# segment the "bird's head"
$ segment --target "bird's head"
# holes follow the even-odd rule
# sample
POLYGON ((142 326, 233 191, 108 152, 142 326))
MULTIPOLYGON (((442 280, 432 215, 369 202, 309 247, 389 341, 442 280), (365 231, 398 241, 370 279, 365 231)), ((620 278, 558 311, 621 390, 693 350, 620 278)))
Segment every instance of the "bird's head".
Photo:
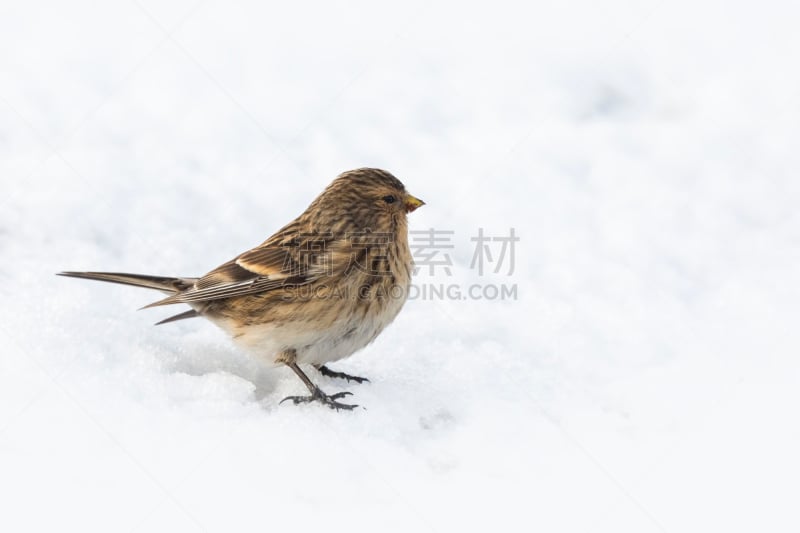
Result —
POLYGON ((373 168, 362 168, 345 172, 338 176, 311 205, 306 213, 314 216, 314 227, 339 233, 341 229, 356 231, 367 229, 384 232, 392 231, 398 223, 405 224, 406 214, 412 212, 425 203, 407 192, 403 183, 387 171, 373 168))

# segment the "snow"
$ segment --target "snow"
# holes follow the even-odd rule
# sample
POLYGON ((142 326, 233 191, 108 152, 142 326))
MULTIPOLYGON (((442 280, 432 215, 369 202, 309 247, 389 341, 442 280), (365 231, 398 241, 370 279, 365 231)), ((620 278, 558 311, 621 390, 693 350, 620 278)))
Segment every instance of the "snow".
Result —
POLYGON ((6 6, 0 18, 0 255, 0 471, 1 531, 231 531, 240 528, 334 531, 797 531, 800 371, 798 318, 800 230, 797 138, 800 131, 799 9, 789 2, 569 2, 528 5, 370 2, 263 5, 255 2, 78 2, 6 6), (279 405, 280 398, 305 391, 288 369, 268 369, 243 354, 212 324, 197 320, 151 327, 171 310, 134 311, 154 299, 150 291, 55 277, 57 271, 91 269, 174 275, 200 275, 260 241, 298 214, 338 172, 361 166, 387 167, 428 204, 410 216, 411 230, 453 230, 452 275, 419 273, 417 284, 517 285, 517 300, 413 299, 374 344, 334 368, 371 378, 369 385, 345 384, 312 374, 327 392, 350 390, 363 409, 341 414, 316 406, 279 405), (514 273, 470 269, 479 227, 491 236, 518 235, 514 273))

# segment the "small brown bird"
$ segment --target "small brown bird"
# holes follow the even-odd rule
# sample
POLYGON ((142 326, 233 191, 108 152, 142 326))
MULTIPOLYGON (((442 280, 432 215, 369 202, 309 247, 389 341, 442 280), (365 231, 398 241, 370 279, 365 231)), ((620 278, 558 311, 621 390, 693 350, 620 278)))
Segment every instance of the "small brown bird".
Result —
POLYGON ((411 278, 412 262, 407 233, 407 214, 425 203, 407 193, 403 184, 387 171, 364 167, 341 174, 317 197, 303 213, 260 245, 223 264, 200 278, 168 277, 106 272, 64 272, 60 275, 119 283, 160 290, 170 295, 145 307, 184 303, 193 309, 163 320, 157 324, 198 316, 205 317, 230 334, 238 345, 267 362, 286 365, 294 371, 310 391, 309 396, 288 396, 295 404, 318 401, 334 409, 352 409, 357 406, 336 401, 352 393, 344 392, 327 395, 302 371, 299 365, 312 365, 326 376, 362 382, 366 379, 331 370, 325 364, 347 357, 372 342, 397 315, 406 301, 411 278))

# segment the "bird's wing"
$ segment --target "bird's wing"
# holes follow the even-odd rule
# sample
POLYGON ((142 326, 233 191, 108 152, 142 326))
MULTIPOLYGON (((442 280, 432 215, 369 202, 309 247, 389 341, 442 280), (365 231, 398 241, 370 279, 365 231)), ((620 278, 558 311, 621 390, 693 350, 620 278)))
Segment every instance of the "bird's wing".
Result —
POLYGON ((259 246, 218 267, 196 281, 192 287, 147 306, 150 307, 178 303, 193 303, 253 294, 290 286, 294 287, 311 283, 330 273, 330 254, 327 250, 329 244, 334 244, 334 249, 339 249, 332 236, 324 235, 307 238, 285 240, 281 242, 271 239, 259 246))

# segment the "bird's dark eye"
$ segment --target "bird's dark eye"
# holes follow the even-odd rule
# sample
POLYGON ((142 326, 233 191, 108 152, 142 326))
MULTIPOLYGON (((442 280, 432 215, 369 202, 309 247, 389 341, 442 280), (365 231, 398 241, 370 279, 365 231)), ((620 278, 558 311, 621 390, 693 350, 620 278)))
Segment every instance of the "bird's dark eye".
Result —
POLYGON ((388 196, 384 196, 383 199, 387 204, 391 204, 395 202, 396 201, 396 197, 393 195, 386 195, 388 196))

